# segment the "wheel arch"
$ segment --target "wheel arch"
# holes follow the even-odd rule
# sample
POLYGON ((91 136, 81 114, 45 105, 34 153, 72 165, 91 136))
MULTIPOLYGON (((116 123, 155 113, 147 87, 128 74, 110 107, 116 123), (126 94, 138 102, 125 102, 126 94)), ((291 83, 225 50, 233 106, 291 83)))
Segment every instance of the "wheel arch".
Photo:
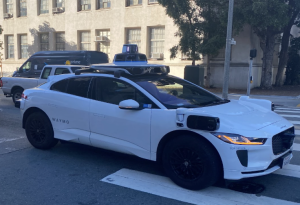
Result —
POLYGON ((173 139, 182 135, 190 135, 198 137, 203 139, 209 143, 216 152, 217 153, 222 167, 224 167, 223 164, 222 159, 219 152, 218 151, 212 143, 206 138, 199 134, 192 131, 186 130, 177 130, 168 133, 161 139, 158 145, 157 151, 156 154, 156 161, 160 163, 161 163, 162 155, 164 148, 168 142, 172 139, 173 139))
POLYGON ((40 112, 46 115, 50 122, 51 122, 48 116, 44 111, 39 108, 35 107, 30 107, 32 108, 27 109, 23 115, 22 124, 22 128, 25 129, 25 124, 28 118, 31 114, 36 112, 40 112))
POLYGON ((18 89, 20 89, 24 91, 24 88, 18 85, 14 85, 11 90, 11 94, 13 94, 14 91, 18 89))

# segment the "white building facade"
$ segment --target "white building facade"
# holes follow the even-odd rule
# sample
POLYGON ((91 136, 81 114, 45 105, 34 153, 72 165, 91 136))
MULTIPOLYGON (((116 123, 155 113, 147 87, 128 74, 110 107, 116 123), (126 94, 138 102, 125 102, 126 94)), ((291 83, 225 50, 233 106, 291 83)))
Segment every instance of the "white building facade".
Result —
MULTIPOLYGON (((185 59, 182 55, 178 55, 176 59, 170 59, 170 48, 177 44, 178 40, 174 35, 177 29, 172 20, 165 13, 165 9, 157 3, 157 0, 1 0, 0 9, 0 25, 2 25, 3 32, 0 38, 3 43, 2 58, 3 70, 6 76, 11 73, 18 67, 24 63, 29 56, 38 51, 45 50, 97 50, 107 53, 112 61, 115 54, 121 52, 123 43, 136 43, 139 47, 139 52, 147 54, 149 62, 170 65, 172 74, 183 78, 185 65, 191 65, 191 61, 185 59)), ((253 88, 260 85, 262 51, 259 46, 259 41, 248 26, 242 31, 235 39, 238 45, 232 46, 232 51, 230 77, 229 88, 246 88, 247 84, 249 61, 249 55, 250 49, 255 48, 258 50, 258 56, 254 61, 253 75, 254 79, 253 88)), ((215 87, 222 87, 224 63, 224 52, 221 52, 219 56, 212 62, 212 70, 211 85, 215 87)), ((195 63, 205 67, 206 63, 205 59, 195 63)), ((274 67, 277 68, 277 63, 278 59, 274 59, 274 67)), ((276 72, 273 72, 275 78, 276 72)))

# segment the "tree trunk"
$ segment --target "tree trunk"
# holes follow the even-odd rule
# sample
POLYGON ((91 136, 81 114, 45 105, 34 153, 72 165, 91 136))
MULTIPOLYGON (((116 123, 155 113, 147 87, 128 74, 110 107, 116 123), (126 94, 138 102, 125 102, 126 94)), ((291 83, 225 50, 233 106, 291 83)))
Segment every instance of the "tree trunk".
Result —
POLYGON ((286 27, 284 32, 283 35, 281 43, 281 49, 279 57, 278 73, 277 71, 275 86, 282 86, 283 82, 283 73, 284 69, 287 64, 288 58, 288 53, 290 36, 290 32, 293 24, 291 24, 286 27))
POLYGON ((211 72, 211 62, 210 64, 211 60, 211 56, 209 55, 207 55, 207 72, 205 84, 205 87, 209 88, 210 86, 211 72))
POLYGON ((266 89, 272 89, 272 72, 273 60, 275 44, 276 39, 276 35, 274 35, 270 34, 269 36, 268 34, 265 40, 265 43, 263 51, 263 62, 262 73, 261 84, 261 88, 266 89))

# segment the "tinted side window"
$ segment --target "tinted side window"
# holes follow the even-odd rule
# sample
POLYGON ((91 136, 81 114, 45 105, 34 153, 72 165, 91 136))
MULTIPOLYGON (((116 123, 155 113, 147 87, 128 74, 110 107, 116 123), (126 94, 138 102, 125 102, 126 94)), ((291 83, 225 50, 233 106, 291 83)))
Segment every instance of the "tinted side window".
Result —
POLYGON ((94 84, 97 91, 96 92, 95 97, 97 100, 112 104, 118 105, 121 101, 125 100, 132 99, 138 102, 139 103, 141 108, 149 108, 148 104, 149 106, 150 104, 152 108, 158 108, 153 102, 142 93, 131 85, 125 82, 118 80, 107 78, 97 78, 97 82, 94 84))
POLYGON ((42 70, 45 65, 45 59, 44 58, 40 58, 40 60, 38 57, 37 59, 33 59, 32 63, 33 65, 33 69, 36 70, 42 70))
POLYGON ((54 75, 67 74, 71 72, 66 68, 56 68, 54 75))
POLYGON ((51 72, 52 68, 51 67, 48 67, 44 68, 41 78, 42 79, 47 79, 51 72))
POLYGON ((67 93, 78 96, 87 98, 88 96, 88 92, 90 84, 91 78, 92 77, 81 77, 79 78, 73 78, 69 79, 68 87, 67 89, 67 93))
POLYGON ((62 92, 66 92, 67 87, 69 79, 64 79, 66 80, 62 80, 53 84, 50 89, 56 91, 62 92))

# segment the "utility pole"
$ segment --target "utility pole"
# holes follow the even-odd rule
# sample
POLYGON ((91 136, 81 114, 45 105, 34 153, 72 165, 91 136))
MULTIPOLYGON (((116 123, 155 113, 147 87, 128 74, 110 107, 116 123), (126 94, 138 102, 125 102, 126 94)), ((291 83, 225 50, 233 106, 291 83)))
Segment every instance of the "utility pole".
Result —
POLYGON ((229 0, 228 20, 227 30, 226 47, 225 55, 224 70, 223 89, 222 96, 224 99, 228 99, 228 91, 229 75, 230 67, 231 49, 231 45, 233 44, 232 35, 233 14, 234 1, 235 0, 229 0))

